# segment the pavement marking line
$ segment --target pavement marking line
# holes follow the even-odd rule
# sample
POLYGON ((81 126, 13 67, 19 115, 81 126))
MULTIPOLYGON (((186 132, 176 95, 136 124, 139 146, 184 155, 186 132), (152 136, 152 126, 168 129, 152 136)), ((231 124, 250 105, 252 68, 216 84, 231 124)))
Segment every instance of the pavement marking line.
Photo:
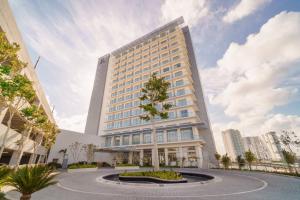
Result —
POLYGON ((199 195, 193 195, 185 196, 187 195, 169 196, 154 196, 130 195, 121 194, 109 193, 105 193, 91 192, 79 190, 71 188, 64 186, 59 183, 57 183, 57 186, 63 189, 75 192, 87 194, 98 195, 117 196, 135 197, 158 198, 190 198, 209 197, 228 196, 238 195, 243 194, 255 192, 265 189, 268 185, 268 184, 266 181, 256 177, 246 176, 248 175, 233 174, 233 175, 246 177, 248 178, 257 180, 263 183, 263 184, 261 187, 251 190, 230 193, 218 194, 199 195))

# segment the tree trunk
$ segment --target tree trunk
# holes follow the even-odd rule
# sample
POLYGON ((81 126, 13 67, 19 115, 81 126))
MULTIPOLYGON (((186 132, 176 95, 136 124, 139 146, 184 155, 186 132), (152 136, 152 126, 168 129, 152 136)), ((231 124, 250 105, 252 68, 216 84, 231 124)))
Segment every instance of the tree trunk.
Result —
POLYGON ((156 119, 152 119, 151 122, 152 126, 153 140, 153 152, 154 156, 153 154, 154 171, 159 171, 159 157, 158 153, 157 138, 156 133, 155 122, 154 120, 156 119))
POLYGON ((249 163, 249 168, 251 172, 252 170, 252 166, 250 165, 253 165, 249 163))
POLYGON ((0 151, 0 158, 1 158, 5 148, 5 145, 9 131, 11 127, 11 125, 12 119, 15 113, 13 111, 12 113, 10 109, 9 112, 10 116, 8 121, 7 123, 7 127, 3 137, 1 146, 0 151))
POLYGON ((22 194, 20 198, 20 200, 30 200, 31 198, 31 194, 22 194))

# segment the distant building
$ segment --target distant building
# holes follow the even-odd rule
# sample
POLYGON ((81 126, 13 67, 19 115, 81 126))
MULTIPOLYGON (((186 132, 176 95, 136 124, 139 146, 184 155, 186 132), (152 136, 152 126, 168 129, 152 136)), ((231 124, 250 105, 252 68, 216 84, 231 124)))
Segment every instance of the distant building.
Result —
POLYGON ((243 156, 244 154, 244 147, 242 138, 240 133, 239 130, 229 129, 224 131, 223 130, 222 134, 226 152, 228 155, 232 160, 236 160, 236 157, 239 155, 243 156))
POLYGON ((279 139, 276 133, 277 132, 269 132, 261 136, 266 144, 267 147, 270 153, 271 159, 274 161, 281 161, 282 159, 282 153, 281 155, 282 148, 279 142, 279 139))
POLYGON ((255 137, 243 137, 244 146, 246 151, 250 150, 250 151, 256 155, 257 160, 261 160, 265 161, 268 160, 272 160, 272 158, 270 152, 267 147, 264 141, 258 136, 253 136, 255 137))

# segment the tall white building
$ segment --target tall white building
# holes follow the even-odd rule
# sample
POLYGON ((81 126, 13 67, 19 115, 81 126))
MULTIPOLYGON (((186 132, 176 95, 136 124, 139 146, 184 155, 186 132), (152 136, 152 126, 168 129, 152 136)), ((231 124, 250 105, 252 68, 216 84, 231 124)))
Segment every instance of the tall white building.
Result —
POLYGON ((269 149, 270 155, 273 161, 281 161, 282 159, 282 152, 281 154, 282 149, 280 143, 279 144, 279 139, 276 133, 276 132, 271 131, 273 132, 269 132, 263 135, 262 136, 262 137, 266 144, 268 149, 269 149))
POLYGON ((169 112, 169 119, 165 120, 157 119, 156 125, 160 164, 169 165, 182 165, 186 166, 193 165, 200 167, 208 167, 211 162, 215 164, 214 153, 216 152, 215 145, 205 104, 203 93, 189 29, 184 23, 183 18, 181 17, 104 56, 99 59, 89 110, 85 134, 102 136, 103 142, 102 149, 117 151, 123 154, 122 158, 134 163, 145 165, 152 165, 153 138, 151 127, 148 122, 140 120, 139 116, 144 112, 139 107, 140 103, 141 89, 152 73, 154 73, 172 83, 168 91, 169 98, 168 102, 174 105, 169 112))
POLYGON ((242 138, 240 133, 239 130, 229 129, 228 130, 222 131, 223 140, 226 152, 231 159, 231 160, 235 161, 237 156, 242 155, 240 156, 244 156, 244 154, 245 150, 242 138))
POLYGON ((265 161, 272 160, 272 158, 269 150, 265 144, 266 143, 262 140, 261 140, 259 136, 254 136, 250 137, 243 137, 245 151, 251 150, 250 151, 255 154, 256 158, 261 161, 265 161))

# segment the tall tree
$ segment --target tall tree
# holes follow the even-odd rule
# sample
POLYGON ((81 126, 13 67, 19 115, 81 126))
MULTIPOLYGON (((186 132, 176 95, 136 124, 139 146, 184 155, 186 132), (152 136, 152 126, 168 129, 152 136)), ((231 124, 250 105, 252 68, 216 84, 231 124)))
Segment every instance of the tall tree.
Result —
POLYGON ((12 120, 16 113, 18 113, 26 104, 30 103, 34 100, 36 95, 31 82, 26 76, 22 75, 15 75, 10 81, 0 82, 1 95, 4 98, 7 105, 8 111, 8 116, 7 127, 4 133, 0 150, 0 157, 1 157, 5 147, 5 145, 9 131, 10 131, 11 127, 12 120))
POLYGON ((251 152, 250 148, 249 150, 245 152, 245 160, 247 161, 250 171, 252 170, 252 164, 256 159, 255 154, 251 152))
POLYGON ((238 164, 239 169, 241 170, 243 166, 244 168, 245 164, 245 159, 240 155, 238 155, 236 159, 236 160, 238 164))
POLYGON ((214 155, 218 163, 218 166, 221 158, 221 156, 217 151, 214 155))
MULTIPOLYGON (((285 150, 283 150, 282 153, 285 160, 288 166, 288 168, 291 174, 293 172, 292 167, 293 163, 294 165, 296 161, 296 157, 295 153, 290 152, 285 150)), ((297 171, 295 167, 295 171, 297 174, 297 171)))
POLYGON ((231 163, 231 161, 230 157, 226 154, 222 156, 221 161, 224 167, 224 169, 228 169, 231 163))
POLYGON ((140 98, 141 102, 140 108, 142 108, 145 114, 144 114, 139 117, 143 120, 151 122, 152 129, 153 155, 154 170, 157 171, 159 170, 159 162, 158 153, 157 140, 155 122, 156 118, 168 119, 168 110, 173 106, 170 104, 164 102, 169 98, 167 92, 168 88, 170 87, 170 83, 163 78, 158 78, 154 72, 141 90, 142 94, 140 98))

